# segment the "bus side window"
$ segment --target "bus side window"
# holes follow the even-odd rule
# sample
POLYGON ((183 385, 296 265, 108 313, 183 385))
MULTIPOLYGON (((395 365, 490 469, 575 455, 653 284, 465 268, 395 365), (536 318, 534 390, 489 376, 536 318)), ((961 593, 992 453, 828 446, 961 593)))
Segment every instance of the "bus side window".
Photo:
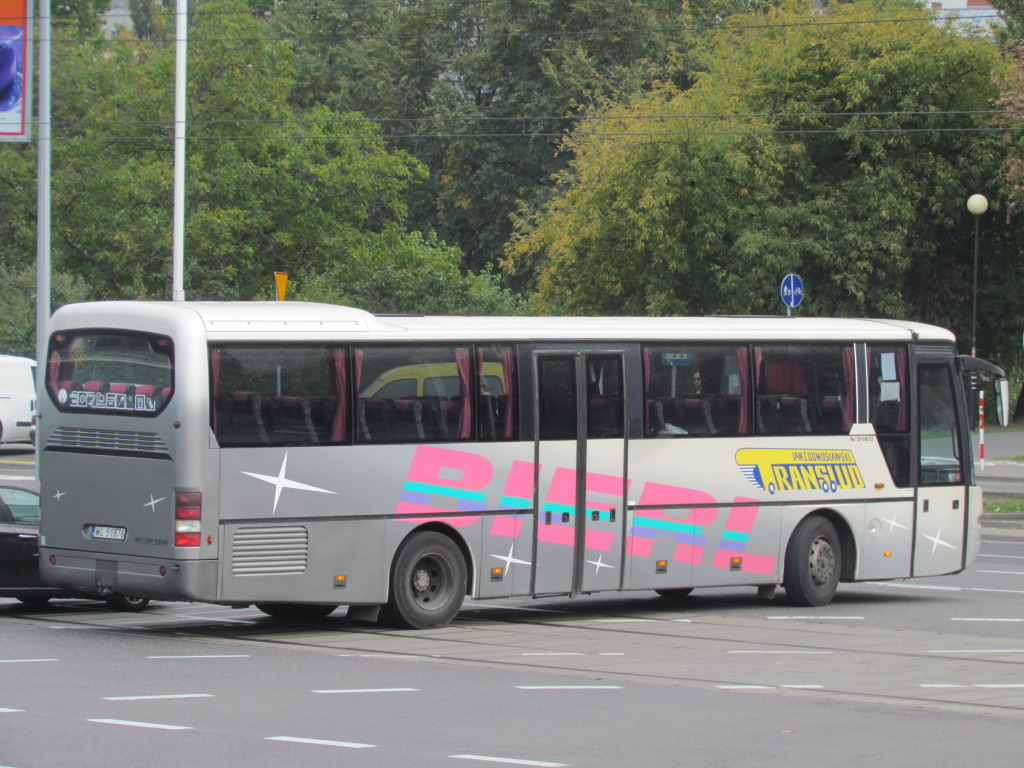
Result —
POLYGON ((868 348, 869 372, 869 416, 894 483, 900 487, 908 487, 911 483, 910 451, 911 447, 910 422, 908 391, 908 351, 906 347, 886 346, 872 346, 868 348))
POLYGON ((755 412, 757 433, 766 435, 815 434, 829 435, 848 434, 852 426, 855 413, 855 372, 853 344, 786 344, 756 346, 754 352, 757 399, 755 412))
POLYGON ((381 345, 361 347, 354 350, 353 376, 357 397, 355 439, 357 443, 374 444, 389 443, 442 442, 472 439, 471 412, 475 400, 466 397, 471 384, 472 366, 470 348, 457 346, 412 344, 403 346, 381 345))
POLYGON ((645 435, 652 437, 696 437, 740 434, 747 431, 746 404, 749 388, 747 383, 746 348, 734 345, 680 344, 645 347, 643 351, 645 392, 645 435))

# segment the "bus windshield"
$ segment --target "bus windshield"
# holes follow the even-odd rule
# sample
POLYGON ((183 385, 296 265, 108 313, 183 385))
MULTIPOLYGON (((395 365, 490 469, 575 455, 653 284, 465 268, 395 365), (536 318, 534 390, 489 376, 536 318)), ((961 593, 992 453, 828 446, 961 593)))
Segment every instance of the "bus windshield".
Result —
POLYGON ((174 378, 173 342, 165 336, 110 330, 87 330, 53 336, 47 360, 46 373, 46 389, 57 408, 63 412, 85 412, 154 415, 161 410, 173 394, 174 378))

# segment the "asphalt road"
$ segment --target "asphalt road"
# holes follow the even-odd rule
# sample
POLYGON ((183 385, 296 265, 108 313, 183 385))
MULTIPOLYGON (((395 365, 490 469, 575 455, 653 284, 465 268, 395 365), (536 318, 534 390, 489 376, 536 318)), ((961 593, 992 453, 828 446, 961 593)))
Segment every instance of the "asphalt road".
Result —
MULTIPOLYGON (((773 601, 758 600, 753 589, 701 590, 676 603, 647 592, 564 599, 469 602, 449 628, 420 632, 395 631, 348 620, 343 608, 321 623, 281 623, 254 610, 159 602, 141 614, 115 613, 95 601, 58 601, 41 610, 0 599, 0 765, 15 768, 89 768, 211 766, 455 766, 473 764, 548 766, 728 765, 733 766, 943 766, 963 763, 1018 767, 1024 743, 1024 531, 986 523, 980 557, 967 572, 952 577, 843 586, 830 606, 810 610, 789 605, 782 589, 773 601)), ((1024 455, 1024 433, 1007 433, 988 443, 985 474, 1016 469, 996 462, 1024 455)), ((0 474, 32 479, 31 454, 0 454, 0 474)))
POLYGON ((61 601, 42 611, 0 600, 0 764, 17 768, 85 768, 284 765, 455 766, 473 763, 539 766, 733 765, 738 766, 941 766, 972 762, 993 766, 1019 766, 1024 739, 1024 542, 985 541, 977 564, 962 575, 900 583, 843 585, 833 604, 812 610, 790 606, 781 591, 774 601, 759 601, 753 589, 705 590, 677 603, 644 593, 564 599, 469 603, 450 627, 427 631, 397 631, 349 621, 343 609, 320 623, 280 623, 257 612, 196 604, 157 604, 142 614, 118 614, 92 601, 61 601))

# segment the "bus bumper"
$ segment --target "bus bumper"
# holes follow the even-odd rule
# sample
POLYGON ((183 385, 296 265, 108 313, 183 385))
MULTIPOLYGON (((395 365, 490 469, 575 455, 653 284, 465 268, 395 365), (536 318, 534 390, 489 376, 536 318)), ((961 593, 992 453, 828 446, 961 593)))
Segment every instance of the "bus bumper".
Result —
POLYGON ((217 564, 215 560, 197 560, 181 561, 141 558, 112 559, 101 556, 84 556, 80 553, 70 554, 65 550, 42 547, 40 551, 40 574, 44 583, 62 587, 82 593, 103 596, 115 593, 155 600, 213 602, 217 601, 217 564))

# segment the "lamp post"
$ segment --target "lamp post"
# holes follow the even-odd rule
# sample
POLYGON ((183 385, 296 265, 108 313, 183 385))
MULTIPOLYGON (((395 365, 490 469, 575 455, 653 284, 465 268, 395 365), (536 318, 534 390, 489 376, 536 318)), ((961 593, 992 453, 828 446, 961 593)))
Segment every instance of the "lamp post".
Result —
MULTIPOLYGON (((979 228, 981 216, 987 212, 989 205, 988 199, 983 194, 972 194, 967 201, 967 208, 974 217, 975 221, 974 236, 974 253, 972 299, 971 352, 972 356, 976 356, 976 328, 978 285, 979 239, 979 228)), ((984 435, 984 390, 980 389, 978 399, 979 452, 980 470, 984 472, 985 464, 984 435)), ((977 389, 976 373, 972 373, 971 378, 972 395, 977 389)))
POLYGON ((989 204, 988 200, 983 194, 972 194, 967 201, 967 207, 970 213, 974 215, 975 222, 974 235, 974 253, 973 276, 972 303, 971 350, 972 356, 976 356, 976 329, 977 307, 978 281, 979 241, 979 225, 981 216, 987 212, 989 204))

